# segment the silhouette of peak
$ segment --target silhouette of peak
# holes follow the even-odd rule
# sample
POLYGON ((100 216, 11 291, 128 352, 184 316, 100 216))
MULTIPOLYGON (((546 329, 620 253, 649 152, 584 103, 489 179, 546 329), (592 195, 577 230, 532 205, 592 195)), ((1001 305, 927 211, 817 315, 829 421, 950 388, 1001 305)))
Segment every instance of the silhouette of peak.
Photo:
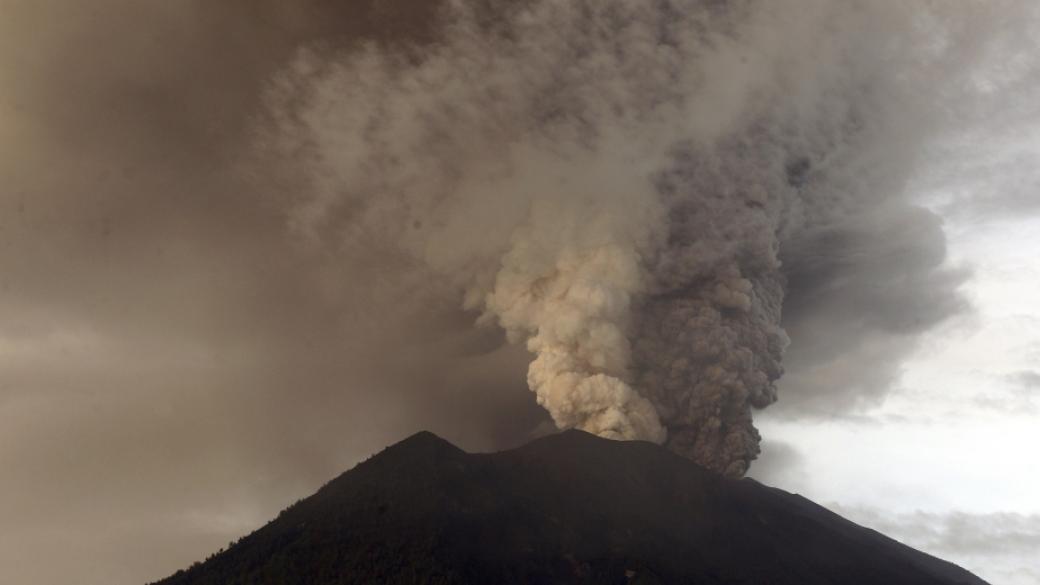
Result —
POLYGON ((429 431, 424 430, 416 433, 395 444, 388 447, 386 451, 394 450, 395 452, 405 450, 431 452, 450 452, 465 453, 463 451, 450 442, 429 431))
POLYGON ((634 449, 644 449, 655 450, 656 444, 642 441, 621 441, 605 438, 577 429, 569 429, 560 432, 542 436, 518 448, 521 449, 543 449, 548 450, 559 449, 597 451, 618 453, 634 449))
POLYGON ((753 481, 726 479, 651 443, 610 441, 579 431, 567 431, 538 439, 513 450, 489 454, 468 454, 431 432, 416 433, 348 471, 259 530, 204 563, 163 580, 161 585, 206 585, 271 582, 286 585, 328 585, 344 583, 473 584, 498 583, 660 585, 672 583, 806 585, 985 585, 980 579, 959 567, 919 552, 844 519, 806 499, 753 481))

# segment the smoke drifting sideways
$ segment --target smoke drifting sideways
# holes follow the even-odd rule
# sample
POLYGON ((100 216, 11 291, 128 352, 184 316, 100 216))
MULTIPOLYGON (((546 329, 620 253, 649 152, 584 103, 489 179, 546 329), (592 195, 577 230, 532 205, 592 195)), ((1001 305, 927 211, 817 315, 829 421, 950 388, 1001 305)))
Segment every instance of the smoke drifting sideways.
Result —
POLYGON ((966 274, 945 267, 945 240, 938 217, 914 203, 907 185, 928 149, 976 92, 969 61, 982 50, 970 23, 982 8, 939 8, 920 3, 856 2, 530 1, 488 13, 483 3, 452 2, 443 7, 444 30, 438 43, 397 50, 373 43, 345 50, 309 47, 271 84, 257 135, 258 157, 297 184, 287 202, 295 234, 353 266, 380 259, 379 294, 389 307, 417 296, 455 300, 475 315, 478 326, 499 327, 532 353, 527 382, 559 428, 579 428, 605 437, 654 441, 729 476, 742 475, 760 450, 751 412, 775 402, 788 336, 784 328, 785 295, 798 314, 793 331, 821 316, 835 318, 841 336, 828 363, 872 355, 855 369, 883 369, 919 332, 966 308, 957 290, 966 274), (887 319, 879 312, 908 300, 909 319, 887 319), (879 350, 868 337, 880 331, 901 340, 879 350), (842 316, 836 290, 855 301, 856 314, 842 316))

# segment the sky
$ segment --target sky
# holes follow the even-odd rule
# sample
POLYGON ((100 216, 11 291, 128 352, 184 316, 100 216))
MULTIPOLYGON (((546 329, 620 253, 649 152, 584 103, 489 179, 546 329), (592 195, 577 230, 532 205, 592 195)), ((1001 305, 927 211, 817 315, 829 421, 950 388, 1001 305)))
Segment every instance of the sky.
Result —
POLYGON ((737 469, 762 438, 750 476, 801 494, 920 549, 961 564, 996 584, 1040 584, 1040 461, 1034 451, 1040 431, 1040 260, 1040 206, 1037 14, 1027 1, 947 3, 677 2, 677 12, 575 10, 582 3, 542 2, 520 17, 496 1, 459 4, 474 11, 438 12, 431 2, 199 0, 0 0, 0 526, 0 582, 138 584, 166 576, 262 525, 281 509, 386 445, 424 428, 478 452, 516 446, 561 424, 628 438, 660 439, 715 420, 713 407, 725 403, 727 436, 700 436, 673 446, 722 469, 737 469), (559 303, 541 302, 545 290, 581 291, 559 303), (688 356, 675 380, 660 373, 688 356), (781 325, 790 339, 778 370, 781 325))
POLYGON ((988 219, 983 222, 950 222, 952 261, 971 265, 974 276, 964 285, 977 310, 930 333, 915 354, 904 363, 897 387, 882 404, 843 420, 787 420, 770 417, 768 411, 759 419, 765 436, 763 468, 750 473, 763 481, 801 493, 858 522, 942 558, 951 559, 993 583, 1028 584, 1039 582, 1040 570, 1035 552, 1040 546, 1040 476, 1033 448, 1040 436, 1040 392, 1035 380, 1038 341, 1036 296, 1040 265, 1031 251, 1037 249, 1040 221, 1028 217, 988 219))
POLYGON ((767 482, 803 494, 851 518, 913 546, 958 563, 994 583, 1029 584, 1040 581, 1036 551, 1040 549, 1040 468, 1033 447, 1040 438, 1040 389, 1037 376, 1040 312, 1035 299, 1040 287, 1040 263, 1034 253, 1040 243, 1040 220, 1036 216, 1036 178, 1031 166, 1012 167, 1039 154, 1040 140, 1035 124, 1026 123, 1010 132, 986 133, 974 144, 945 145, 934 168, 923 167, 911 185, 922 201, 943 217, 950 253, 947 262, 971 271, 961 288, 973 308, 924 335, 918 348, 901 363, 898 379, 884 401, 835 420, 785 419, 764 411, 758 419, 766 439, 761 467, 750 474, 767 482))

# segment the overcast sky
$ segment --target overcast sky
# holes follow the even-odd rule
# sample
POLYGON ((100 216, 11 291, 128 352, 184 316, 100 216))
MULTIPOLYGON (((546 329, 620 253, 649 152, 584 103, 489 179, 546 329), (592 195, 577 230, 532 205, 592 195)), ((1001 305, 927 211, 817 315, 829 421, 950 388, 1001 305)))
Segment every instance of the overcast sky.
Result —
POLYGON ((914 357, 904 363, 898 386, 883 404, 837 420, 785 419, 764 413, 759 419, 766 439, 762 466, 751 473, 764 481, 801 493, 863 524, 943 558, 951 559, 996 584, 1032 584, 1040 582, 1040 497, 1040 468, 1034 446, 1040 438, 1040 387, 1037 376, 1040 341, 1040 309, 1035 300, 1040 289, 1040 265, 1034 252, 1040 244, 1040 220, 1033 218, 986 218, 980 222, 949 219, 953 261, 971 264, 974 276, 965 286, 978 312, 953 321, 930 334, 914 357))
MULTIPOLYGON (((351 86, 359 40, 375 42, 368 50, 412 63, 442 33, 431 2, 415 1, 119 0, 0 0, 0 527, 0 583, 130 585, 164 577, 265 523, 284 507, 389 443, 425 427, 470 450, 507 449, 553 427, 527 386, 528 352, 495 327, 473 328, 474 314, 398 255, 352 256, 309 238, 299 207, 285 199, 330 178, 307 168, 274 164, 256 151, 285 129, 270 120, 286 113, 332 128, 321 148, 352 154, 334 126, 364 108, 346 98, 296 111, 296 102, 351 86), (301 88, 285 81, 312 74, 311 67, 334 73, 301 88)), ((777 404, 754 415, 765 442, 750 475, 808 497, 912 545, 963 565, 996 584, 1040 584, 1040 456, 1040 276, 1039 113, 1036 10, 1027 3, 1001 0, 982 8, 966 2, 933 12, 959 44, 925 38, 935 69, 905 69, 921 76, 903 102, 863 105, 870 113, 935 104, 927 116, 905 116, 870 135, 872 147, 850 167, 865 175, 905 172, 905 187, 877 214, 821 235, 789 238, 781 251, 790 288, 783 323, 791 337, 777 404), (969 71, 972 100, 946 101, 939 82, 952 70, 969 71)), ((770 97, 777 87, 755 84, 771 67, 754 50, 794 60, 816 49, 781 35, 813 22, 842 38, 847 15, 822 1, 791 0, 772 12, 751 1, 745 17, 762 24, 742 60, 720 59, 702 73, 770 97)), ((870 29, 852 30, 855 50, 872 53, 872 42, 903 31, 906 8, 874 2, 870 29)), ((443 242, 437 257, 468 268, 471 258, 458 252, 487 233, 443 242)), ((739 117, 724 82, 709 111, 739 117)), ((491 1, 482 13, 493 30, 503 4, 491 1)), ((818 63, 802 60, 795 79, 812 80, 818 63)), ((484 39, 460 27, 454 49, 484 39)), ((592 184, 622 182, 608 163, 592 184)), ((391 128, 378 136, 385 144, 407 133, 391 128)), ((350 94, 370 106, 378 92, 350 94)), ((500 113, 526 104, 515 97, 500 113)))

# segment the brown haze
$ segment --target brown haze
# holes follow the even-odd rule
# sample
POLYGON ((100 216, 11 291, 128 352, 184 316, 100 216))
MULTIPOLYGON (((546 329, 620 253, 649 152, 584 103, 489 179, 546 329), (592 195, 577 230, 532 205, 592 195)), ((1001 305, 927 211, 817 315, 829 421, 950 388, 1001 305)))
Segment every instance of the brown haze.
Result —
POLYGON ((347 290, 359 273, 347 273, 331 259, 299 255, 287 239, 283 210, 263 205, 256 186, 234 168, 263 84, 301 41, 336 35, 418 39, 429 31, 431 3, 353 2, 336 9, 331 2, 201 2, 131 1, 65 2, 0 2, 0 178, 0 316, 3 352, 0 385, 0 572, 5 582, 41 583, 132 583, 159 576, 235 536, 361 456, 417 428, 427 427, 463 443, 485 448, 514 443, 543 418, 524 387, 522 351, 502 351, 471 364, 464 354, 485 352, 501 340, 469 335, 467 320, 420 314, 372 316, 360 323, 347 290), (414 315, 425 320, 433 338, 395 336, 395 326, 414 315), (441 352, 460 362, 445 369, 441 352), (390 360, 387 344, 398 346, 390 360))

